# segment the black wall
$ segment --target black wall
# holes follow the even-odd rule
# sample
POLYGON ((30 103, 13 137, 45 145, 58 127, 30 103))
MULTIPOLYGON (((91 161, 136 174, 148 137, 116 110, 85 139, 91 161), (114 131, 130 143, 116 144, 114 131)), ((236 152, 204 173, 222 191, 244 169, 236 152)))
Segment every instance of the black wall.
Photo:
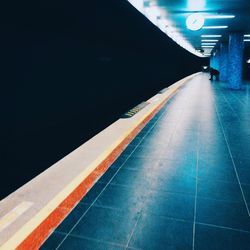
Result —
POLYGON ((3 83, 5 90, 4 94, 1 98, 1 175, 0 198, 4 197, 37 175, 100 131, 119 118, 125 111, 155 94, 161 89, 190 74, 199 71, 203 61, 184 50, 173 42, 130 5, 126 0, 55 1, 39 0, 30 2, 22 1, 12 3, 6 10, 7 14, 1 24, 1 31, 4 38, 4 46, 5 64, 3 68, 6 77, 3 83))

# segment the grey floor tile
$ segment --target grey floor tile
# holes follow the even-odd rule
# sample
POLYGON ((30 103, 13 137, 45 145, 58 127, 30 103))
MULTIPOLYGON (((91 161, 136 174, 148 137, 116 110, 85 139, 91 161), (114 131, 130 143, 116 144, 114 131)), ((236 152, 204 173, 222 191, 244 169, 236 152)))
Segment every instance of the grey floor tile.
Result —
POLYGON ((214 226, 201 225, 197 224, 196 226, 195 243, 195 249, 198 250, 249 250, 250 242, 250 233, 237 231, 223 228, 213 227, 214 226))
POLYGON ((197 198, 197 208, 196 221, 199 222, 209 224, 226 227, 242 230, 249 231, 250 233, 250 218, 247 212, 246 206, 245 206, 244 202, 229 202, 207 199, 197 198))
POLYGON ((195 197, 190 195, 175 194, 175 193, 160 192, 155 191, 150 194, 150 195, 144 203, 143 211, 147 214, 151 213, 151 214, 184 220, 190 221, 193 222, 194 218, 195 197))
POLYGON ((143 188, 136 188, 134 189, 126 186, 110 185, 109 185, 101 195, 98 199, 95 204, 95 206, 100 206, 123 210, 128 210, 130 209, 136 212, 140 212, 142 208, 145 201, 146 196, 148 195, 146 189, 142 187, 143 188))
POLYGON ((193 223, 186 222, 169 219, 149 214, 144 214, 139 221, 136 228, 131 240, 128 246, 143 249, 150 249, 148 250, 157 249, 157 250, 164 249, 162 250, 169 249, 181 249, 183 250, 188 249, 192 249, 192 233, 193 223))
POLYGON ((88 192, 83 198, 80 202, 86 204, 92 204, 93 202, 100 193, 105 187, 105 184, 97 182, 88 192))
POLYGON ((198 197, 207 198, 225 201, 239 202, 243 202, 243 198, 239 183, 233 183, 221 181, 216 181, 213 179, 208 179, 207 177, 207 180, 199 180, 198 183, 198 188, 197 193, 198 197))
POLYGON ((115 243, 119 244, 126 245, 129 239, 133 229, 140 214, 135 213, 133 210, 121 211, 110 209, 98 207, 92 207, 70 234, 82 237, 93 238, 93 239, 115 243))
POLYGON ((79 203, 73 210, 63 221, 56 229, 57 232, 68 233, 73 227, 81 217, 86 211, 89 207, 89 205, 84 205, 86 204, 79 203))
POLYGON ((55 250, 63 240, 65 238, 66 234, 58 233, 59 232, 54 232, 45 242, 40 248, 42 250, 55 250))

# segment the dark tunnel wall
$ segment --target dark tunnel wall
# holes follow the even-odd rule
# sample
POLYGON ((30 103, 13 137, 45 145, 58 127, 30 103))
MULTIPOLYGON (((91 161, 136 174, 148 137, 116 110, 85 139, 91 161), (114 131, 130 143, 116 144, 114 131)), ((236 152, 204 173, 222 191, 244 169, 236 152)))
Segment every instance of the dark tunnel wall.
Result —
POLYGON ((194 56, 177 45, 151 23, 125 0, 92 0, 90 1, 40 1, 24 2, 20 1, 13 5, 1 26, 3 36, 6 40, 5 47, 7 80, 5 85, 7 92, 1 99, 2 114, 1 131, 1 177, 0 198, 4 197, 40 173, 67 154, 119 118, 122 113, 153 95, 163 88, 192 73, 199 71, 204 61, 194 56))

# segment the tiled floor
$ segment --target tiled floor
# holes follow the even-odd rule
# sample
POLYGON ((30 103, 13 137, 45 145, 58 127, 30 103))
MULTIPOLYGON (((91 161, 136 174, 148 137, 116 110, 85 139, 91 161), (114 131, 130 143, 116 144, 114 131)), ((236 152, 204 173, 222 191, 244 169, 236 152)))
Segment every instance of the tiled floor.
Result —
POLYGON ((250 250, 250 245, 250 134, 250 85, 245 85, 245 90, 237 91, 228 90, 224 84, 209 81, 208 76, 204 74, 194 78, 154 117, 85 197, 43 245, 41 249, 103 249, 161 249, 238 250, 250 250))

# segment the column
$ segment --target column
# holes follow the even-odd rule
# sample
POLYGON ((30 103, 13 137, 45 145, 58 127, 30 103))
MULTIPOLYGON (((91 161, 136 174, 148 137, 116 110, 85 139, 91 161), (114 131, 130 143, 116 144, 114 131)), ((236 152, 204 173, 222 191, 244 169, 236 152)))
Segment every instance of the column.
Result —
POLYGON ((219 61, 220 67, 219 65, 220 77, 220 81, 227 81, 228 79, 228 44, 226 43, 221 43, 220 46, 220 57, 219 61))
POLYGON ((216 50, 215 54, 216 52, 215 57, 215 63, 214 68, 217 70, 219 70, 220 64, 219 66, 220 62, 219 64, 220 56, 220 52, 221 51, 217 50, 216 50))
POLYGON ((243 34, 239 33, 231 33, 229 37, 229 41, 228 56, 229 60, 228 69, 228 76, 229 88, 234 89, 240 89, 242 84, 242 80, 243 62, 244 41, 244 37, 243 34))
POLYGON ((214 68, 215 69, 219 70, 219 56, 220 58, 219 53, 219 52, 217 49, 215 52, 214 50, 211 54, 210 61, 210 67, 214 68))

